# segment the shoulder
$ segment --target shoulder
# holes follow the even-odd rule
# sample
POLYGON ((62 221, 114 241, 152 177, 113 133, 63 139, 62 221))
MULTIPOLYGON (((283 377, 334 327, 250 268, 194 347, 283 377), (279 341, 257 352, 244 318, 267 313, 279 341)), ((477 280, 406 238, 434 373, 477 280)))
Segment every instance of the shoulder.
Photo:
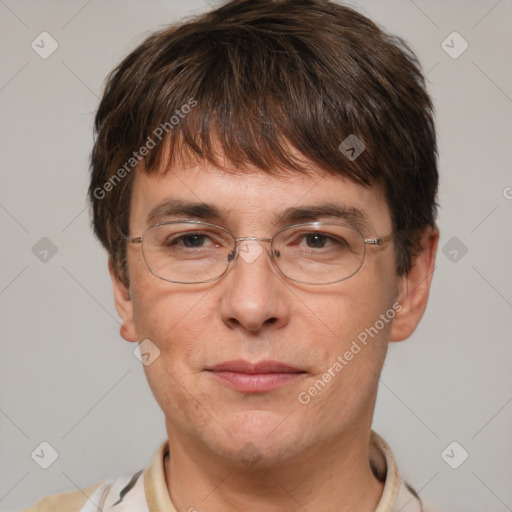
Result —
POLYGON ((75 491, 56 494, 44 497, 37 501, 33 506, 23 510, 22 512, 76 512, 80 510, 97 488, 104 484, 101 482, 84 489, 75 491))

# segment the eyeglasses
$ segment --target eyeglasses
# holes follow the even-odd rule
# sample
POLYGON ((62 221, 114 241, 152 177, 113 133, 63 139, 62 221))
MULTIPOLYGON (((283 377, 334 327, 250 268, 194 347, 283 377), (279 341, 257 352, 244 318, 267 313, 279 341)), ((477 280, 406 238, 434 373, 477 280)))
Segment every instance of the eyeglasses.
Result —
POLYGON ((143 256, 149 270, 157 277, 174 283, 191 284, 212 282, 221 278, 238 256, 251 264, 264 250, 258 242, 270 243, 269 255, 273 264, 283 276, 299 283, 312 284, 329 284, 345 280, 353 276, 362 266, 367 245, 382 245, 391 239, 395 234, 376 238, 367 238, 356 228, 339 223, 319 222, 296 224, 282 228, 271 238, 244 237, 238 238, 221 226, 194 220, 180 220, 160 223, 151 226, 139 237, 124 237, 128 243, 141 244, 143 256))

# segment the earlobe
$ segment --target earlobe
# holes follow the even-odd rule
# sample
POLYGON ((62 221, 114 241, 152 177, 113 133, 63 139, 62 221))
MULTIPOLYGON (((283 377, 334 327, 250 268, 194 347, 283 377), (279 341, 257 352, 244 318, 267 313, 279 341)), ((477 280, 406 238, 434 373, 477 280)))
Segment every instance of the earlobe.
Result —
POLYGON ((407 339, 413 333, 420 321, 426 309, 435 263, 436 252, 439 238, 439 232, 435 228, 430 228, 424 232, 421 238, 421 251, 416 257, 409 273, 401 279, 400 289, 397 301, 402 307, 394 319, 390 334, 390 341, 401 341, 407 339))
POLYGON ((112 260, 109 257, 108 267, 112 282, 116 309, 121 319, 120 334, 127 341, 133 342, 138 340, 137 339, 133 317, 133 303, 132 303, 128 287, 120 280, 115 271, 112 260))

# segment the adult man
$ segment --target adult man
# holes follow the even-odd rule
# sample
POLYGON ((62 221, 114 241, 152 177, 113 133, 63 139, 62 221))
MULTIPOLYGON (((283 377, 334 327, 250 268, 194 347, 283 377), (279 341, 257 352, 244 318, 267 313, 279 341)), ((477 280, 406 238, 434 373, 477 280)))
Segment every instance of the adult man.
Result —
POLYGON ((150 363, 143 367, 154 395, 165 415, 168 438, 145 471, 101 483, 81 493, 45 498, 36 510, 246 511, 368 511, 422 510, 419 498, 401 479, 389 447, 371 428, 379 377, 390 341, 403 341, 414 331, 426 307, 438 238, 435 222, 437 181, 436 144, 431 104, 416 59, 401 40, 385 34, 368 19, 346 7, 320 0, 235 1, 196 19, 152 35, 112 72, 97 114, 90 191, 95 232, 110 254, 109 267, 124 340, 142 343, 150 363))

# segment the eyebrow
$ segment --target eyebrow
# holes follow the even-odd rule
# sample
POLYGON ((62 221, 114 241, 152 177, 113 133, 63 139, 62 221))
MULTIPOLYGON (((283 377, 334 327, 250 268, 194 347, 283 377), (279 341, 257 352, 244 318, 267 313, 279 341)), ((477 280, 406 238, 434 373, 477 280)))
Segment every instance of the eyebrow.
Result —
POLYGON ((166 199, 151 209, 146 218, 146 222, 150 225, 171 217, 186 217, 192 219, 196 219, 208 221, 221 220, 224 216, 225 210, 208 203, 191 202, 178 199, 166 199))
POLYGON ((276 223, 283 225, 312 221, 320 219, 331 218, 340 221, 357 228, 366 229, 371 225, 367 214, 362 209, 337 203, 327 203, 319 205, 308 205, 297 207, 291 207, 279 213, 274 216, 276 223))
MULTIPOLYGON (((281 226, 310 221, 312 222, 321 219, 333 219, 361 229, 368 229, 371 224, 367 214, 363 209, 336 203, 326 203, 318 205, 302 205, 298 207, 290 207, 280 212, 273 214, 271 218, 276 225, 281 226)), ((210 203, 198 202, 191 202, 179 199, 166 199, 151 209, 146 218, 147 225, 152 225, 159 222, 164 222, 170 218, 184 218, 196 220, 201 220, 214 223, 225 220, 227 216, 225 209, 210 203)))

